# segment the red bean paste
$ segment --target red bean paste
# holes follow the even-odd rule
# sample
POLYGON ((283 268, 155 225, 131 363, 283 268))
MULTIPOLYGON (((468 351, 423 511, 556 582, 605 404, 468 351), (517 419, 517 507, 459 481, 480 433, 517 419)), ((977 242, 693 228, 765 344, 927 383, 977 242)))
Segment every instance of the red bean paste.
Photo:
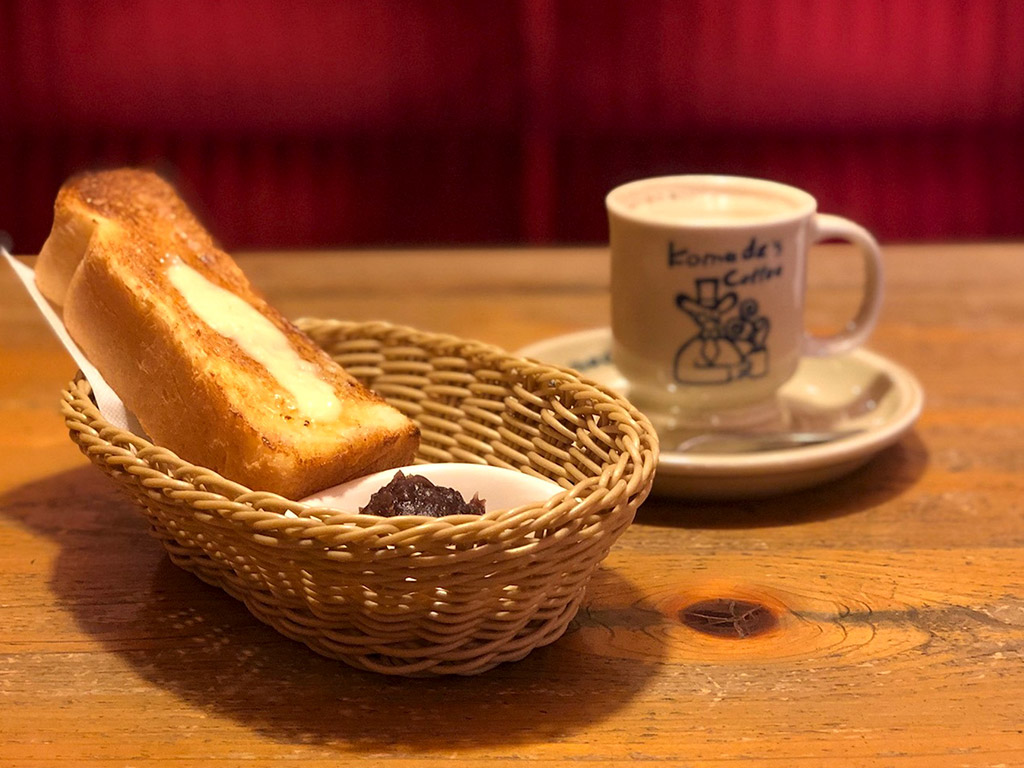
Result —
POLYGON ((468 503, 461 494, 453 488, 436 485, 427 478, 420 475, 406 475, 399 470, 391 481, 373 494, 366 505, 360 509, 361 513, 374 514, 385 517, 391 517, 403 515, 419 515, 437 518, 457 514, 483 514, 485 510, 485 502, 476 494, 468 503))

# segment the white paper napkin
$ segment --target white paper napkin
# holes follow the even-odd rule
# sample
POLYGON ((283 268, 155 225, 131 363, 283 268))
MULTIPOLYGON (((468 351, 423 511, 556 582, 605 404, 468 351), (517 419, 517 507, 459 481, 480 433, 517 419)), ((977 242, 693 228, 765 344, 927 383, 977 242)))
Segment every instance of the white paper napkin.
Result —
POLYGON ((146 436, 133 413, 127 409, 121 400, 71 338, 58 314, 38 289, 35 283, 33 268, 13 257, 4 246, 0 244, 0 254, 6 260, 22 283, 41 313, 91 385, 98 408, 104 419, 114 426, 134 433, 140 436, 146 436))

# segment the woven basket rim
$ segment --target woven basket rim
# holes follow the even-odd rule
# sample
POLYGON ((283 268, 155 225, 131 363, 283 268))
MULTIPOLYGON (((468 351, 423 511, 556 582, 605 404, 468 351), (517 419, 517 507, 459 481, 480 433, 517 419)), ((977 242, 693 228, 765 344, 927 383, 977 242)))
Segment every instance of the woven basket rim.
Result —
MULTIPOLYGON (((412 515, 389 517, 313 506, 266 491, 257 491, 231 480, 206 467, 190 463, 173 452, 131 432, 116 427, 103 418, 90 396, 91 387, 80 371, 62 392, 62 411, 70 428, 89 431, 106 446, 105 451, 119 454, 129 472, 132 465, 167 467, 159 471, 180 486, 164 491, 170 495, 180 494, 191 506, 210 507, 210 514, 226 514, 225 503, 231 510, 228 516, 252 529, 253 533, 273 543, 279 541, 275 534, 289 531, 291 540, 299 528, 309 538, 339 540, 348 531, 359 531, 360 536, 375 535, 386 545, 400 542, 404 532, 444 531, 453 538, 479 530, 483 526, 546 528, 589 513, 593 497, 611 492, 617 485, 630 482, 630 478, 618 476, 610 485, 601 477, 589 477, 571 485, 567 479, 556 480, 538 472, 534 474, 562 485, 563 490, 544 500, 513 508, 488 510, 483 515, 456 515, 439 518, 412 515)), ((658 438, 648 419, 619 394, 569 368, 520 357, 494 345, 382 321, 360 322, 303 317, 294 322, 304 330, 314 325, 340 329, 364 329, 370 334, 386 333, 394 338, 413 337, 426 338, 439 347, 450 344, 464 360, 468 353, 499 357, 505 369, 514 369, 527 376, 539 376, 578 385, 612 408, 622 409, 636 426, 638 442, 631 453, 639 469, 633 484, 649 486, 657 464, 658 438)), ((479 464, 497 466, 481 459, 479 464)))

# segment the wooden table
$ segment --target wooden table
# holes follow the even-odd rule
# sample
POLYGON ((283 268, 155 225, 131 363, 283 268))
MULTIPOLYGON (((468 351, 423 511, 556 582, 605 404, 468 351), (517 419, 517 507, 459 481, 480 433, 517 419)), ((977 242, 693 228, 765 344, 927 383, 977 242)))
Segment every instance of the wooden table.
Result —
MULTIPOLYGON (((887 248, 889 298, 871 347, 913 369, 927 390, 927 407, 914 432, 846 479, 812 490, 762 502, 711 504, 651 498, 597 575, 581 612, 563 639, 519 662, 470 679, 401 680, 359 672, 317 656, 259 623, 232 599, 171 566, 141 517, 73 447, 56 412, 57 391, 74 370, 6 268, 0 269, 0 634, 0 766, 136 766, 263 765, 275 760, 322 767, 360 758, 384 766, 535 762, 550 765, 648 762, 674 766, 765 764, 780 766, 1024 766, 1024 245, 919 245, 887 248), (701 598, 745 598, 773 608, 779 620, 775 630, 741 639, 705 635, 680 622, 680 609, 701 598)), ((607 323, 607 254, 599 249, 254 255, 240 261, 253 278, 288 314, 392 321, 477 338, 513 349, 547 336, 607 323)), ((818 328, 838 324, 852 311, 857 291, 840 246, 821 246, 815 255, 808 319, 818 328)))

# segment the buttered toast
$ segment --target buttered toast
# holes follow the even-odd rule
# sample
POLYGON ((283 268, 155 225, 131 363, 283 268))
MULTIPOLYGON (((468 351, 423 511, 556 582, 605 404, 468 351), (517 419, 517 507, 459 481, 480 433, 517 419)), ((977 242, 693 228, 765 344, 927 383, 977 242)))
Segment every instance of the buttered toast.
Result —
POLYGON ((80 175, 67 182, 57 197, 53 229, 37 261, 36 279, 42 293, 61 309, 69 333, 136 417, 154 442, 252 489, 271 491, 295 499, 355 477, 412 462, 420 436, 414 423, 348 374, 259 295, 230 256, 220 249, 168 183, 149 171, 126 169, 80 175))
POLYGON ((121 169, 112 171, 80 174, 67 181, 58 192, 54 208, 54 221, 50 233, 41 250, 35 269, 35 281, 45 297, 58 306, 62 306, 73 275, 84 255, 92 234, 99 223, 114 224, 135 231, 151 240, 154 246, 183 247, 195 254, 204 254, 217 260, 217 269, 238 271, 230 257, 218 250, 212 238, 171 185, 154 173, 145 170, 121 169))

